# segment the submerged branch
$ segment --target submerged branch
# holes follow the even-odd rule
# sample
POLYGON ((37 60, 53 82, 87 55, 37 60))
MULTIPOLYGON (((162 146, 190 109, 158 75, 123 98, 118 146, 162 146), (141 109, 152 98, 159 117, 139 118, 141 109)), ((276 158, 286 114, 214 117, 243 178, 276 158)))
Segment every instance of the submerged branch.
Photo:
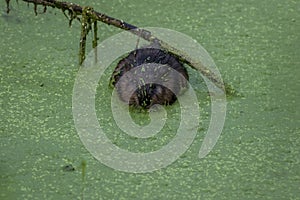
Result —
MULTIPOLYGON (((160 44, 161 48, 166 50, 171 53, 177 57, 183 62, 187 64, 193 68, 199 71, 219 88, 225 92, 224 84, 220 78, 215 74, 211 70, 200 63, 195 61, 183 52, 175 48, 171 45, 163 41, 156 37, 149 31, 142 29, 118 19, 109 16, 99 12, 95 11, 90 7, 83 7, 74 3, 64 2, 53 0, 22 0, 25 2, 34 4, 34 12, 37 13, 36 9, 37 5, 44 6, 44 11, 46 11, 46 6, 56 8, 62 10, 65 15, 69 15, 69 25, 71 25, 73 19, 79 19, 81 23, 81 35, 80 40, 79 61, 81 65, 85 57, 86 36, 92 28, 94 30, 94 34, 93 47, 97 46, 97 21, 100 21, 106 24, 115 26, 116 27, 130 32, 152 43, 157 42, 160 44), (81 18, 77 17, 81 15, 81 18), (66 14, 66 10, 68 13, 66 14)), ((225 83, 226 87, 226 91, 234 95, 235 91, 232 87, 225 83), (231 89, 227 91, 227 86, 231 89)), ((9 6, 9 1, 11 0, 6 0, 7 6, 7 13, 10 11, 9 6)))

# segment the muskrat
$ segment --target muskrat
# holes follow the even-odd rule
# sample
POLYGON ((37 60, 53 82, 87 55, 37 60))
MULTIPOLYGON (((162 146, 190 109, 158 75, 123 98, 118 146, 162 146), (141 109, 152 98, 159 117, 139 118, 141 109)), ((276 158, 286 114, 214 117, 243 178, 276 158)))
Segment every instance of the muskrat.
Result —
POLYGON ((129 55, 119 61, 111 77, 111 83, 116 89, 121 100, 132 106, 147 109, 156 104, 165 105, 171 105, 177 100, 177 96, 183 93, 188 86, 189 77, 186 69, 180 61, 175 56, 160 49, 152 48, 140 48, 129 53, 129 55))

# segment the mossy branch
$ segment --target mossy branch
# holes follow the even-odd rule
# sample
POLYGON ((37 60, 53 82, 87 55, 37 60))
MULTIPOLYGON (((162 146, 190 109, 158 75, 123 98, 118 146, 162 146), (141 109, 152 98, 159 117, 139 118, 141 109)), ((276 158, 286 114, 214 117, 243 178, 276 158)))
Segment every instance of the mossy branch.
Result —
MULTIPOLYGON (((46 7, 50 7, 55 8, 62 10, 64 14, 68 17, 69 21, 69 25, 71 25, 74 19, 78 19, 81 23, 81 35, 80 39, 79 62, 81 65, 85 58, 86 36, 92 28, 94 31, 93 47, 95 48, 97 45, 97 21, 100 21, 106 24, 114 26, 121 29, 129 31, 134 34, 152 43, 156 42, 160 44, 161 48, 171 53, 177 57, 183 62, 187 64, 193 68, 199 71, 219 88, 223 91, 225 91, 230 94, 236 94, 236 91, 229 85, 225 83, 226 89, 221 79, 208 68, 201 63, 195 61, 183 52, 175 48, 171 45, 163 41, 156 37, 149 31, 142 29, 118 19, 109 16, 94 10, 90 7, 83 7, 74 3, 64 2, 53 0, 22 0, 25 2, 34 4, 34 11, 37 15, 37 5, 44 6, 44 12, 46 12, 46 7)), ((7 6, 7 14, 10 10, 9 5, 10 0, 6 0, 7 6)))

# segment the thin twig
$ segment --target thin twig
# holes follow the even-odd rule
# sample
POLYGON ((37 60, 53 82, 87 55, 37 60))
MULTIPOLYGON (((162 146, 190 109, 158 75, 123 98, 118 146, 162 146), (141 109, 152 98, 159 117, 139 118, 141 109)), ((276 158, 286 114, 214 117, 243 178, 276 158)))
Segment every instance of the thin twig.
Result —
MULTIPOLYGON (((199 71, 219 88, 225 91, 224 85, 221 79, 208 68, 201 63, 195 61, 183 52, 178 49, 154 36, 151 32, 144 29, 139 28, 123 21, 93 10, 91 7, 83 7, 74 3, 64 2, 53 0, 22 0, 25 2, 34 4, 34 9, 36 13, 36 5, 42 5, 45 7, 49 6, 50 7, 57 8, 63 11, 66 16, 65 11, 69 11, 69 21, 70 26, 74 18, 78 18, 77 16, 81 15, 81 31, 80 46, 79 61, 81 65, 85 57, 85 53, 86 37, 90 29, 92 23, 94 22, 94 33, 93 48, 97 43, 97 28, 96 21, 100 21, 106 24, 115 26, 121 29, 129 31, 134 34, 152 43, 157 42, 160 44, 161 48, 166 50, 171 53, 178 58, 183 62, 187 64, 193 68, 199 71)), ((230 88, 229 92, 233 95, 236 91, 233 88, 227 84, 224 84, 230 88)), ((6 0, 7 6, 7 12, 9 12, 9 0, 6 0)))

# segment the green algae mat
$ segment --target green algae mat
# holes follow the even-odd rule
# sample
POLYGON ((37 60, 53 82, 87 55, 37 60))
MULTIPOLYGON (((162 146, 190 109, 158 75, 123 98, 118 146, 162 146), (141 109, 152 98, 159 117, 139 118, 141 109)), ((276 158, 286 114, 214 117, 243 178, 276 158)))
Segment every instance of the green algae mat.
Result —
MULTIPOLYGON (((72 2, 94 7, 94 9, 140 27, 160 27, 180 32, 194 39, 206 49, 214 60, 223 79, 237 90, 237 95, 228 95, 225 123, 218 141, 209 154, 203 158, 198 157, 199 150, 209 126, 211 103, 205 82, 198 72, 188 67, 190 82, 197 96, 200 115, 196 136, 186 152, 174 162, 167 166, 148 173, 131 173, 117 170, 102 163, 91 154, 80 139, 73 116, 72 103, 74 85, 79 71, 78 60, 78 51, 80 35, 80 24, 74 20, 72 27, 68 27, 68 21, 60 10, 48 8, 46 13, 39 7, 37 17, 33 11, 33 4, 28 7, 26 3, 11 1, 11 14, 6 14, 5 0, 0 3, 1 12, 0 23, 0 148, 1 152, 0 173, 0 199, 172 199, 273 199, 300 199, 300 107, 299 103, 300 75, 300 1, 265 0, 201 1, 136 1, 76 1, 72 2)), ((99 82, 95 97, 95 108, 98 120, 114 145, 132 152, 149 152, 159 150, 170 142, 175 135, 180 122, 180 107, 179 103, 166 107, 167 117, 166 126, 156 135, 146 139, 129 136, 120 130, 113 120, 110 103, 112 90, 108 85, 110 75, 116 63, 112 63, 99 82)), ((114 27, 99 23, 99 43, 122 31, 114 27)), ((134 122, 145 127, 151 121, 147 112, 138 111, 133 109, 130 114, 134 122)), ((92 35, 88 35, 88 51, 90 50, 92 35)), ((120 158, 112 156, 112 160, 120 158)))

